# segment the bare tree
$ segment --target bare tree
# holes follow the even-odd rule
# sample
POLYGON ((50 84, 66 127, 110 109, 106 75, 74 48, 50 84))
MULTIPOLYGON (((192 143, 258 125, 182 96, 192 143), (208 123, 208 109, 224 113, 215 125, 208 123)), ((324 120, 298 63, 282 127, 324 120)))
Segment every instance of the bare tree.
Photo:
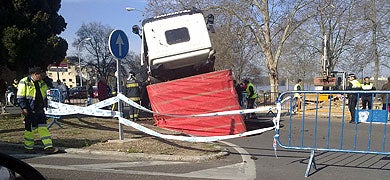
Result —
POLYGON ((306 27, 304 26, 298 29, 299 33, 294 33, 286 42, 281 59, 279 66, 280 76, 285 77, 288 82, 294 84, 297 79, 302 79, 305 86, 306 85, 312 85, 313 79, 316 75, 321 72, 321 67, 319 61, 321 54, 318 48, 314 45, 315 41, 313 42, 310 32, 305 31, 306 27))
POLYGON ((74 41, 73 45, 81 51, 85 50, 89 53, 86 54, 88 61, 81 63, 87 67, 91 67, 90 69, 96 70, 97 76, 102 76, 107 78, 111 75, 116 71, 116 62, 112 55, 110 54, 108 46, 108 42, 109 36, 113 28, 109 27, 110 26, 105 26, 100 23, 96 22, 86 24, 82 24, 81 28, 75 34, 79 37, 74 41), (79 44, 83 43, 83 45, 79 44))
POLYGON ((376 0, 371 0, 369 20, 371 21, 372 27, 372 50, 373 58, 375 66, 374 71, 374 84, 378 84, 379 66, 379 57, 377 39, 377 30, 378 22, 377 24, 376 6, 376 0))
POLYGON ((214 44, 214 48, 216 49, 217 55, 216 53, 217 60, 215 63, 215 69, 219 70, 222 69, 232 69, 233 72, 236 79, 240 81, 246 78, 250 78, 252 81, 256 81, 263 75, 261 66, 259 62, 264 59, 258 48, 253 40, 253 36, 248 29, 243 27, 237 19, 231 16, 221 15, 223 14, 217 14, 217 18, 222 18, 217 20, 217 33, 211 34, 212 42, 219 42, 214 44))
MULTIPOLYGON (((80 28, 76 33, 78 37, 73 44, 78 50, 82 51, 86 51, 85 56, 87 58, 80 58, 82 67, 85 67, 90 77, 104 77, 109 80, 109 83, 113 85, 116 83, 115 77, 116 67, 117 60, 112 55, 109 50, 108 43, 109 36, 113 29, 112 27, 102 25, 101 23, 95 22, 91 22, 93 23, 83 24, 80 28)), ((121 76, 127 78, 129 72, 139 73, 141 68, 140 61, 140 56, 135 54, 134 52, 129 52, 129 54, 124 58, 120 60, 120 67, 119 72, 121 76)))
MULTIPOLYGON (((368 24, 369 28, 368 32, 371 36, 371 48, 369 48, 369 56, 373 59, 374 65, 374 84, 378 85, 378 79, 380 70, 381 62, 381 56, 386 58, 386 45, 384 51, 380 52, 379 48, 383 48, 383 44, 384 45, 389 43, 388 39, 389 35, 388 27, 390 18, 389 17, 389 4, 387 1, 379 0, 371 0, 368 2, 361 2, 363 7, 364 17, 368 24)), ((388 62, 384 61, 383 65, 389 69, 390 69, 388 62)))
POLYGON ((368 76, 373 73, 374 79, 374 84, 378 84, 378 77, 380 73, 381 67, 388 68, 388 56, 386 56, 386 51, 388 52, 389 41, 385 37, 389 35, 388 27, 389 17, 388 12, 390 4, 383 0, 366 0, 364 1, 352 1, 350 16, 350 28, 346 35, 349 39, 344 49, 345 54, 340 65, 351 72, 355 72, 357 71, 362 72, 362 76, 368 76))
MULTIPOLYGON (((321 43, 320 50, 322 58, 327 58, 328 60, 328 67, 326 67, 330 72, 335 70, 335 69, 340 63, 344 62, 344 69, 348 71, 351 69, 347 66, 354 62, 356 65, 367 64, 366 58, 356 58, 362 55, 361 54, 356 57, 351 56, 350 50, 358 48, 361 44, 355 44, 353 40, 359 39, 364 34, 356 30, 361 26, 357 24, 355 13, 353 15, 354 3, 356 1, 347 1, 335 0, 333 1, 319 0, 316 5, 317 15, 315 19, 317 25, 320 31, 318 38, 321 43), (323 39, 326 37, 328 40, 326 45, 323 39), (349 59, 351 62, 346 63, 349 59), (326 47, 325 51, 324 50, 325 45, 326 47), (325 57, 325 53, 328 55, 325 57)), ((330 75, 328 74, 321 74, 324 75, 330 75)), ((357 55, 355 52, 353 55, 357 55)))
POLYGON ((133 72, 131 73, 137 74, 141 72, 141 62, 140 57, 137 53, 130 51, 127 56, 123 59, 121 61, 121 67, 122 69, 123 67, 122 72, 126 74, 122 74, 126 77, 128 76, 128 73, 133 72))
MULTIPOLYGON (((252 1, 240 1, 238 9, 233 9, 230 7, 219 7, 222 9, 230 13, 239 19, 245 27, 249 28, 254 37, 254 41, 264 54, 267 69, 271 87, 271 92, 278 92, 279 78, 278 66, 284 44, 288 38, 294 31, 298 27, 308 18, 302 10, 307 6, 308 2, 300 0, 294 1, 293 6, 290 6, 291 3, 284 3, 281 1, 254 0, 252 1), (238 10, 239 7, 241 11, 238 10)), ((276 99, 276 93, 272 93, 272 99, 276 99)))
MULTIPOLYGON (((298 29, 296 36, 302 37, 307 36, 306 41, 298 41, 294 38, 297 46, 306 46, 311 48, 307 49, 314 55, 312 61, 320 68, 326 52, 328 62, 325 67, 323 67, 315 74, 326 75, 335 70, 339 71, 354 72, 354 73, 363 72, 366 67, 371 61, 372 58, 368 57, 370 44, 367 33, 368 31, 367 23, 362 22, 362 16, 358 8, 356 1, 348 1, 334 0, 330 1, 326 0, 317 0, 311 5, 315 17, 309 20, 298 29), (326 36, 328 40, 326 45, 324 39, 326 36), (328 69, 327 74, 322 70, 328 69)), ((305 52, 305 50, 300 50, 301 54, 305 52)))

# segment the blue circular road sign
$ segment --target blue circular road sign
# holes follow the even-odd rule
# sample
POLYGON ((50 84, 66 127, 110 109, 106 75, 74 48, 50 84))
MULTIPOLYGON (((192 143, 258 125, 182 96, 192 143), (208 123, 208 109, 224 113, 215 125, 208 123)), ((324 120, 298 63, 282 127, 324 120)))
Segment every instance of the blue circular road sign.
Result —
POLYGON ((112 31, 109 37, 109 49, 112 55, 113 55, 117 58, 122 59, 126 56, 129 50, 129 44, 127 36, 122 30, 115 30, 113 31, 112 31))

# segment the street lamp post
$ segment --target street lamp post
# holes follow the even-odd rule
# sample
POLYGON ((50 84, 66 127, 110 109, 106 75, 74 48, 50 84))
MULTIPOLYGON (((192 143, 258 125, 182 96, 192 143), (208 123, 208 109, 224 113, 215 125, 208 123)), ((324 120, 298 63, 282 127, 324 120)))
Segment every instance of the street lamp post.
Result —
POLYGON ((80 50, 80 46, 83 42, 88 41, 89 41, 92 39, 88 37, 89 38, 86 38, 80 41, 78 45, 78 56, 79 70, 78 74, 79 76, 80 86, 83 86, 82 79, 81 65, 80 50))
POLYGON ((138 11, 142 13, 144 13, 144 12, 135 8, 131 7, 127 7, 126 10, 129 11, 138 11))

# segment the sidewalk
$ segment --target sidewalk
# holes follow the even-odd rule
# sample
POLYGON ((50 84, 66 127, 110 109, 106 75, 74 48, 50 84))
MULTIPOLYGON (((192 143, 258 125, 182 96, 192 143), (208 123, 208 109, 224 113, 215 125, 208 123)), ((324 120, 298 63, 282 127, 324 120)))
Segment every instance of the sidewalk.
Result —
POLYGON ((9 105, 5 108, 6 112, 7 113, 0 114, 0 116, 7 115, 17 115, 21 114, 21 110, 20 107, 12 106, 9 105))

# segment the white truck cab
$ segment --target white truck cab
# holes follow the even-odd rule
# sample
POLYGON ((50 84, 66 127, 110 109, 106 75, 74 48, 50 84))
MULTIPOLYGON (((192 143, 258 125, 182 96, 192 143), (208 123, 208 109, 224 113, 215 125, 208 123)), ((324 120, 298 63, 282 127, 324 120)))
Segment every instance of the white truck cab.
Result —
MULTIPOLYGON (((158 16, 146 19, 142 22, 142 35, 141 35, 139 26, 133 26, 133 32, 139 35, 142 39, 141 58, 141 65, 146 66, 150 75, 155 78, 161 81, 171 80, 190 76, 210 72, 214 70, 214 53, 208 32, 208 26, 205 21, 205 18, 200 10, 192 9, 158 16)), ((210 14, 208 22, 213 23, 213 18, 210 14)))

